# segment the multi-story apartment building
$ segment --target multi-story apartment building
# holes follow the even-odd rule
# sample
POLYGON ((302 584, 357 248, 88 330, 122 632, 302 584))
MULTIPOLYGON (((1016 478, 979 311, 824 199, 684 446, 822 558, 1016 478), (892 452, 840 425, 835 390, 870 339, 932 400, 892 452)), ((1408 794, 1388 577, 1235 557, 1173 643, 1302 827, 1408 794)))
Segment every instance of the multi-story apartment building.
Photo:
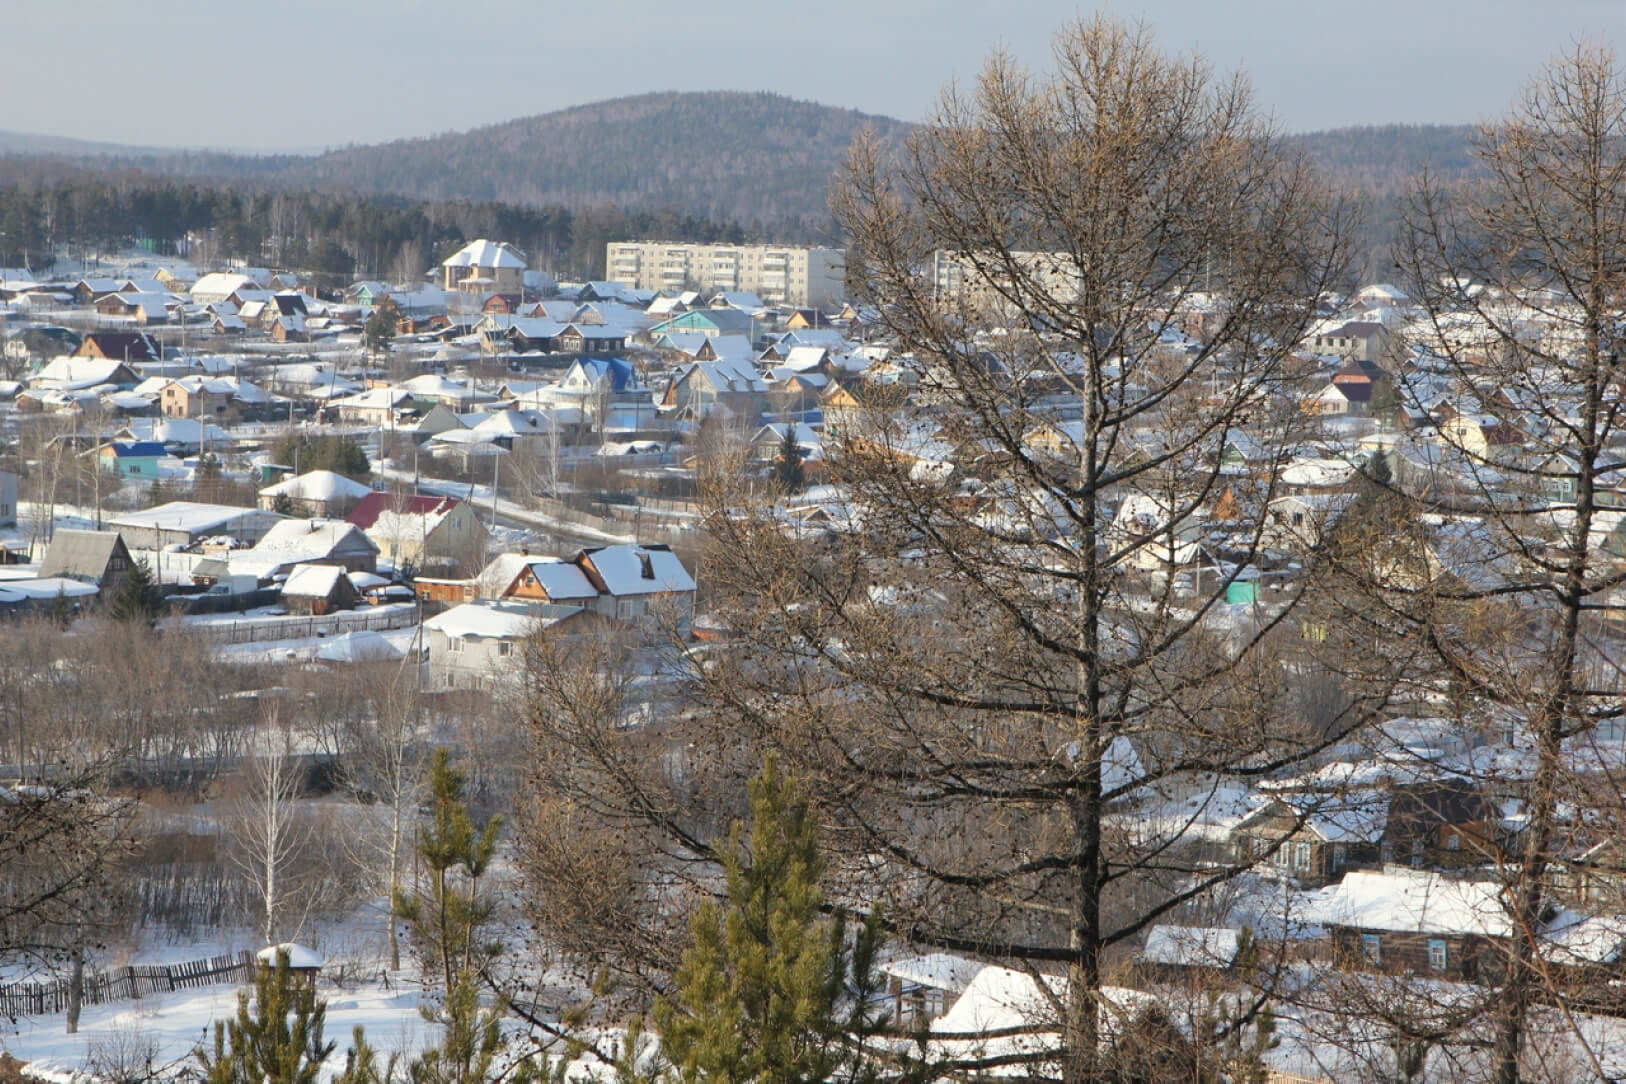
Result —
POLYGON ((1062 298, 1077 295, 1081 282, 1079 271, 1066 252, 1012 251, 1002 255, 990 252, 978 257, 938 250, 933 257, 933 283, 939 298, 966 298, 997 304, 1000 294, 995 288, 1002 283, 1009 289, 1010 280, 1018 276, 1025 278, 1022 291, 1041 291, 1051 296, 1062 298), (1002 264, 1008 260, 1010 271, 1002 264))
POLYGON ((606 254, 606 278, 634 289, 674 291, 687 290, 752 292, 770 305, 788 305, 800 308, 828 306, 845 299, 844 250, 831 248, 759 245, 697 244, 651 241, 609 242, 606 254))

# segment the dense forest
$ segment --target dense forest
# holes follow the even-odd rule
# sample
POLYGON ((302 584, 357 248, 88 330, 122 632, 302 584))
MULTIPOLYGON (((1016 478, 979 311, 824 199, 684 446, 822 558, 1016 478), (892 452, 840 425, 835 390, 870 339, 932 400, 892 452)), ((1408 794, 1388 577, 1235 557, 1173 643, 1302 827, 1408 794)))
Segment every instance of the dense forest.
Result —
MULTIPOLYGON (((710 92, 645 95, 596 103, 464 132, 306 155, 260 156, 63 144, 50 152, 23 144, 0 159, 0 263, 13 264, 58 245, 92 247, 148 237, 161 246, 191 234, 205 237, 204 262, 227 256, 332 274, 408 278, 472 236, 510 239, 530 253, 532 266, 567 277, 602 276, 604 242, 629 237, 841 243, 828 211, 828 182, 855 136, 866 127, 896 143, 911 129, 906 122, 764 94, 710 92)), ((1366 229, 1355 242, 1352 277, 1368 281, 1389 277, 1389 250, 1406 181, 1425 167, 1448 181, 1471 175, 1469 126, 1383 125, 1290 136, 1316 163, 1366 202, 1366 229)))
POLYGON ((705 241, 742 241, 752 238, 741 226, 668 209, 624 209, 609 205, 575 210, 558 205, 532 207, 498 202, 436 201, 173 180, 127 169, 114 172, 44 160, 10 159, 0 169, 0 265, 51 270, 51 253, 67 253, 70 260, 137 243, 164 254, 181 253, 205 268, 231 260, 314 272, 319 286, 333 287, 363 276, 410 282, 469 240, 484 236, 512 241, 528 254, 531 266, 563 278, 602 277, 606 242, 630 236, 673 236, 705 241))

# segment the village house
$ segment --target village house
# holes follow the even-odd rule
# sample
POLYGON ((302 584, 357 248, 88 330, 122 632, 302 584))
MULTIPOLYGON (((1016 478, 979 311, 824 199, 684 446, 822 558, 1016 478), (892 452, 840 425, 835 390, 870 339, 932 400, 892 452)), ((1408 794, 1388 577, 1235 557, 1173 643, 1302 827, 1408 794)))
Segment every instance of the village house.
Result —
MULTIPOLYGON (((286 519, 275 524, 256 545, 249 549, 233 551, 220 561, 220 568, 207 570, 207 575, 250 574, 263 582, 286 573, 299 564, 322 564, 335 565, 354 572, 376 572, 379 549, 362 530, 342 520, 328 519, 286 519)), ((196 577, 204 569, 201 563, 193 572, 196 577)))
POLYGON ((1503 885, 1496 882, 1456 879, 1434 872, 1390 866, 1383 869, 1350 871, 1336 888, 1312 901, 1303 919, 1326 927, 1334 962, 1345 969, 1393 973, 1406 972, 1466 981, 1495 980, 1513 927, 1503 885))
POLYGON ((354 609, 361 601, 361 596, 344 569, 334 565, 297 564, 290 570, 282 588, 281 599, 284 607, 292 613, 322 616, 342 610, 354 609))
POLYGON ((495 294, 502 295, 509 300, 509 312, 518 304, 524 290, 524 273, 528 265, 524 255, 509 243, 479 239, 464 246, 442 262, 444 290, 486 296, 495 294))
POLYGON ((470 570, 483 566, 490 536, 470 502, 452 497, 371 491, 361 498, 347 517, 348 522, 363 530, 379 549, 379 555, 399 568, 460 565, 470 570))
POLYGON ((273 510, 280 500, 285 500, 292 513, 312 517, 346 517, 360 500, 372 492, 371 487, 331 471, 319 470, 305 473, 258 490, 258 504, 261 509, 273 510))
POLYGON ((431 685, 438 688, 489 689, 523 680, 526 642, 533 636, 588 634, 603 628, 603 619, 589 611, 512 601, 485 600, 455 605, 423 623, 431 685))
POLYGON ((1230 844, 1237 860, 1306 887, 1331 883, 1350 869, 1379 861, 1386 808, 1382 798, 1363 794, 1353 800, 1330 797, 1293 801, 1274 797, 1247 815, 1230 830, 1230 844))
POLYGON ((187 501, 172 501, 151 508, 119 514, 107 520, 109 526, 119 531, 129 546, 143 550, 160 550, 175 546, 189 549, 209 539, 229 538, 245 546, 255 545, 278 523, 287 518, 265 510, 187 501))
POLYGON ((227 380, 195 376, 191 376, 168 381, 160 390, 160 405, 162 413, 167 417, 182 418, 211 417, 227 413, 237 392, 237 385, 227 380))
POLYGON ((604 616, 630 623, 654 620, 669 624, 678 635, 687 636, 692 622, 696 584, 677 556, 665 545, 623 544, 582 550, 576 555, 575 562, 600 594, 595 609, 604 616))
POLYGON ((123 478, 155 479, 161 476, 160 464, 172 459, 164 446, 156 442, 132 442, 114 441, 97 448, 94 454, 100 468, 103 472, 123 478))
MULTIPOLYGON (((73 357, 118 360, 126 364, 162 360, 163 354, 160 344, 148 334, 141 332, 118 332, 98 331, 86 334, 74 352, 73 357)), ((133 374, 128 385, 133 386, 137 381, 133 374)))
POLYGON ((40 566, 39 577, 43 579, 58 577, 95 585, 105 593, 116 589, 130 573, 133 563, 129 550, 117 531, 94 531, 62 528, 55 531, 40 566))

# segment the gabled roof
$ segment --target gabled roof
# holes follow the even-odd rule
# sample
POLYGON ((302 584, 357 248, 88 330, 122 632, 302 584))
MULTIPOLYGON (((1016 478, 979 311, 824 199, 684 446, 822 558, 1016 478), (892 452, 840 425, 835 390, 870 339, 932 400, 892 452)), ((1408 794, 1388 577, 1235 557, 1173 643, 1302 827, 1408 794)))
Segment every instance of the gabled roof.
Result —
POLYGON ((695 590, 695 582, 677 557, 667 546, 624 544, 580 551, 575 561, 601 592, 618 597, 674 592, 690 592, 695 590))
POLYGON ((117 531, 100 531, 69 529, 58 529, 53 536, 39 570, 40 579, 59 576, 97 581, 103 576, 112 557, 124 547, 117 531))
POLYGON ((274 497, 284 494, 292 499, 314 501, 360 499, 372 492, 368 486, 342 475, 326 470, 318 470, 305 473, 260 490, 259 495, 274 497))
POLYGON ((1433 872, 1390 867, 1382 871, 1351 871, 1336 888, 1312 901, 1307 919, 1327 925, 1396 932, 1509 937, 1513 928, 1502 884, 1489 881, 1454 880, 1433 872))
POLYGON ((116 458, 133 458, 162 457, 168 454, 163 444, 156 441, 148 441, 126 442, 114 441, 106 445, 116 458))
POLYGON ((345 575, 345 570, 342 566, 332 565, 298 564, 290 571, 282 589, 283 598, 298 597, 327 598, 334 592, 341 577, 345 575))
POLYGON ((372 529, 384 513, 424 516, 447 513, 463 502, 458 498, 433 495, 399 495, 382 491, 369 491, 358 503, 347 518, 347 522, 364 530, 372 529))
POLYGON ((443 261, 442 267, 509 268, 524 270, 527 266, 527 262, 518 250, 506 242, 495 242, 484 239, 479 239, 468 244, 443 261))
POLYGON ((599 592, 578 565, 555 558, 529 558, 521 572, 516 572, 506 587, 510 587, 523 571, 528 571, 537 581, 549 599, 553 601, 591 599, 596 598, 599 592))

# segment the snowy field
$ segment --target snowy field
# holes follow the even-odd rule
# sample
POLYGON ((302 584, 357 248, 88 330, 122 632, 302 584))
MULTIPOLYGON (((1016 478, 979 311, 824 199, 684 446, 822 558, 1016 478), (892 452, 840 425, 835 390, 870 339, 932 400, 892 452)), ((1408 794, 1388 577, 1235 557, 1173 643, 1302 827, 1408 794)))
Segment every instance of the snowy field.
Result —
MULTIPOLYGON (((181 1065, 199 1043, 210 1042, 213 1020, 230 1018, 236 1012, 238 987, 223 986, 147 997, 84 1010, 78 1035, 67 1035, 62 1014, 34 1017, 6 1023, 0 1047, 27 1064, 27 1074, 50 1081, 84 1080, 96 1067, 133 1059, 141 1063, 150 1051, 155 1069, 181 1065)), ((364 1026, 369 1042, 383 1055, 396 1051, 410 1056, 434 1038, 435 1029, 419 1016, 420 995, 416 990, 388 989, 375 982, 347 990, 324 988, 321 993, 328 999, 325 1035, 339 1044, 326 1067, 325 1078, 341 1070, 354 1027, 364 1026)))

